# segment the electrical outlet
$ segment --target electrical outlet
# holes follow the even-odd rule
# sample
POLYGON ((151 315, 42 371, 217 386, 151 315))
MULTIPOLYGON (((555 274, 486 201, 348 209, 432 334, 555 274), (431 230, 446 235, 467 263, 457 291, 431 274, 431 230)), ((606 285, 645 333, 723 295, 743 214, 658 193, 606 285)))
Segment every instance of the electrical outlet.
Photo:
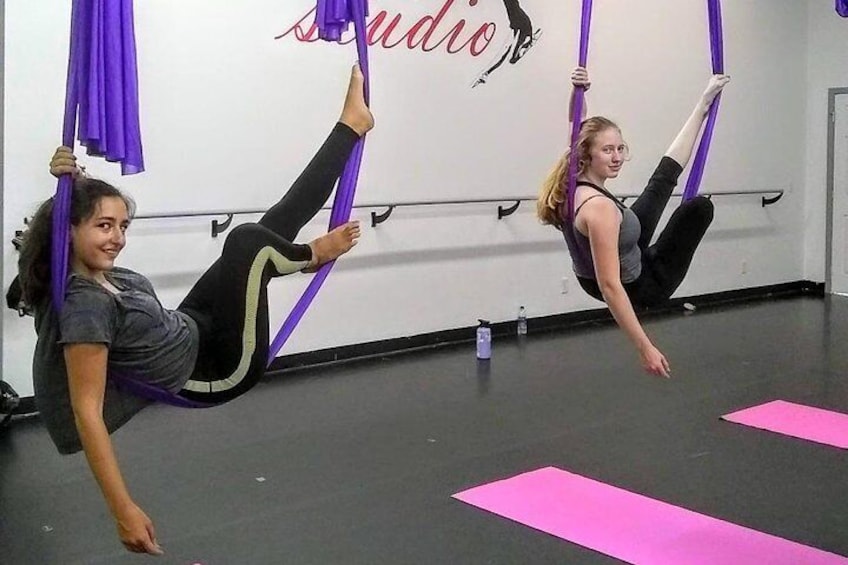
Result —
POLYGON ((569 281, 568 277, 563 277, 561 280, 561 294, 567 294, 569 291, 569 281))

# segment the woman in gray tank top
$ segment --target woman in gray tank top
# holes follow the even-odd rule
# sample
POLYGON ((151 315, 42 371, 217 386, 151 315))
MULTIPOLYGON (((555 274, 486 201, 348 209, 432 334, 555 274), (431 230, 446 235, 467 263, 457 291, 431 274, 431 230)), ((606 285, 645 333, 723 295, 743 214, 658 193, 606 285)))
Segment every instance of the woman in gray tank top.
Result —
MULTIPOLYGON (((670 377, 670 368, 667 359, 648 337, 638 320, 634 307, 650 307, 667 301, 684 279, 695 251, 713 218, 713 206, 707 198, 697 197, 681 204, 655 242, 651 244, 659 220, 680 174, 688 162, 711 103, 729 81, 729 76, 713 75, 690 115, 662 158, 643 192, 631 207, 627 208, 604 187, 606 181, 617 177, 629 153, 619 128, 614 122, 602 117, 593 117, 583 120, 577 144, 578 170, 574 220, 571 224, 565 219, 570 150, 563 155, 541 189, 537 209, 540 220, 563 232, 579 283, 588 294, 606 303, 616 321, 637 349, 644 369, 654 375, 670 377)), ((576 68, 572 75, 572 85, 588 88, 590 83, 586 69, 576 68)))

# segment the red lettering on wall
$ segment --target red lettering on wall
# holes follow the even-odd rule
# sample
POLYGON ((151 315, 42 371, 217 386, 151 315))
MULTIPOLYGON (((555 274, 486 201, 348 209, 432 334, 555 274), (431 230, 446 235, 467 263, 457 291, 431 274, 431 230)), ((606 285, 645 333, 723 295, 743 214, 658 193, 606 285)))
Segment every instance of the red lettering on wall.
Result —
MULTIPOLYGON (((494 22, 486 22, 475 29, 467 27, 468 22, 464 18, 453 19, 450 12, 455 6, 456 0, 445 0, 436 14, 421 17, 404 30, 404 17, 402 13, 391 15, 383 9, 366 22, 367 39, 369 46, 379 45, 388 50, 404 45, 409 50, 420 50, 424 52, 431 52, 443 46, 447 53, 454 55, 467 51, 473 58, 481 55, 490 45, 494 37, 497 27, 494 22)), ((315 8, 312 9, 275 39, 282 39, 292 35, 297 42, 314 42, 318 40, 318 31, 314 21, 315 8)), ((469 6, 473 7, 477 5, 477 0, 469 0, 469 6)), ((349 37, 341 43, 351 43, 354 39, 349 37)))

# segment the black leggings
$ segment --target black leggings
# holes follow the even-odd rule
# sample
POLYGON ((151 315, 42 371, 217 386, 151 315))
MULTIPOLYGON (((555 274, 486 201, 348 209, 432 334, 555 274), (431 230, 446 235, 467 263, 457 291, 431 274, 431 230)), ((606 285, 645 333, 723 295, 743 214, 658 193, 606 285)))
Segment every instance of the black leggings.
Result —
MULTIPOLYGON (((682 203, 674 212, 654 244, 650 245, 660 219, 682 170, 681 166, 670 157, 664 156, 651 177, 644 191, 630 208, 640 220, 641 232, 638 244, 642 252, 642 268, 640 276, 636 280, 623 285, 632 303, 639 307, 657 306, 667 301, 683 281, 692 261, 694 254, 713 218, 713 205, 709 199, 699 196, 682 203)), ((579 278, 580 285, 593 297, 604 300, 595 280, 579 278)))
POLYGON ((177 309, 195 320, 199 329, 200 347, 194 373, 179 394, 192 400, 211 403, 225 402, 242 394, 254 386, 265 371, 269 348, 267 285, 271 278, 302 271, 313 257, 309 245, 292 243, 300 229, 314 217, 328 199, 359 137, 349 126, 338 123, 317 153, 283 198, 265 213, 259 222, 239 225, 230 232, 224 245, 221 256, 200 278, 177 309))

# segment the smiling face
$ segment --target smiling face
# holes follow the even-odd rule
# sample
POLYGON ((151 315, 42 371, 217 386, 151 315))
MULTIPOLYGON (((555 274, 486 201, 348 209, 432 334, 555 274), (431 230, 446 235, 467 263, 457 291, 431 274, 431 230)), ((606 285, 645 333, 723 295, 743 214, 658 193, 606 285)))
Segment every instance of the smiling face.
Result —
POLYGON ((617 177, 624 162, 628 156, 628 149, 622 138, 620 130, 613 127, 609 127, 600 131, 594 136, 589 153, 590 159, 586 171, 587 176, 600 180, 604 180, 617 177))
POLYGON ((72 227, 72 256, 71 265, 74 272, 97 281, 102 281, 104 273, 114 268, 114 262, 126 243, 125 233, 130 221, 126 204, 122 198, 115 196, 108 196, 100 199, 90 217, 84 219, 77 225, 72 227))

